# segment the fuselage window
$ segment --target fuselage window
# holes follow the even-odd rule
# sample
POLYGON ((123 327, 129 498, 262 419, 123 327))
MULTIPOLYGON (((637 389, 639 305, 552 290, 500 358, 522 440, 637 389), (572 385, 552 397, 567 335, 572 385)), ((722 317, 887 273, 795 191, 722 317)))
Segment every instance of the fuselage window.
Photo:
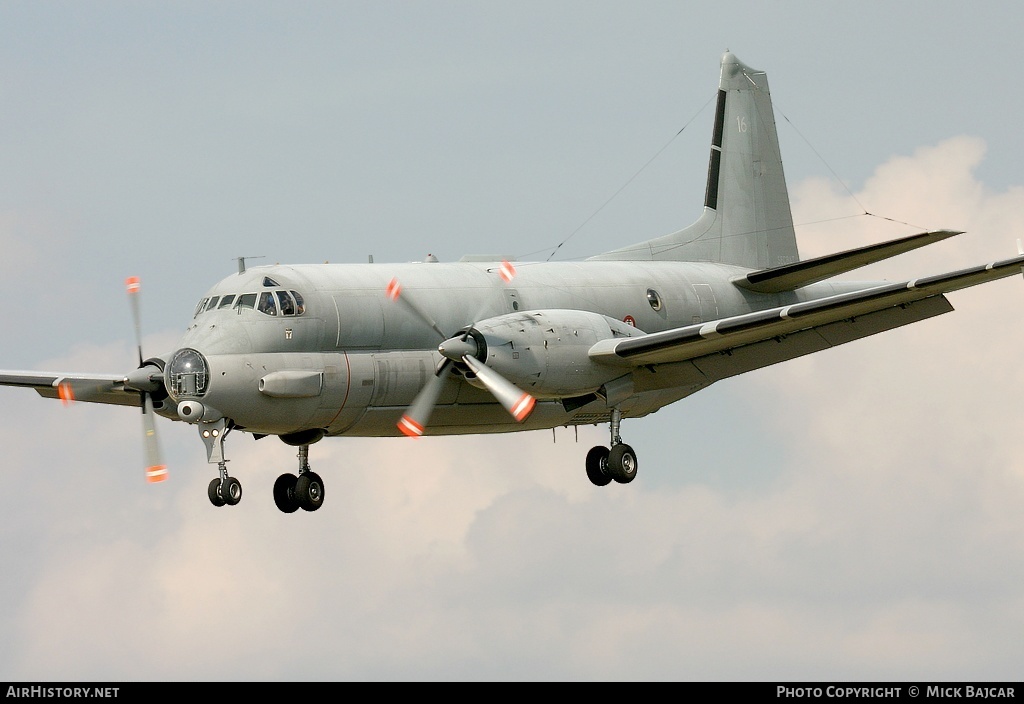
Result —
POLYGON ((194 312, 194 317, 198 316, 200 312, 204 311, 209 299, 204 297, 198 304, 194 312))
POLYGON ((215 296, 210 299, 209 303, 206 308, 206 311, 209 311, 215 309, 220 299, 215 296))
POLYGON ((658 292, 653 289, 648 289, 646 294, 649 304, 654 311, 660 311, 662 307, 662 300, 658 292))
POLYGON ((258 309, 261 313, 272 316, 277 316, 277 309, 273 294, 272 292, 267 291, 260 294, 258 309))
POLYGON ((223 308, 229 307, 235 299, 235 295, 228 295, 223 297, 218 307, 223 308))
POLYGON ((280 305, 282 315, 287 316, 295 316, 295 304, 289 293, 285 291, 278 291, 276 292, 280 305))
POLYGON ((243 294, 238 297, 238 301, 235 305, 236 308, 245 308, 254 309, 258 294, 252 293, 250 294, 243 294))
POLYGON ((294 298, 296 305, 296 315, 303 315, 305 311, 303 298, 298 292, 294 290, 290 292, 294 298))

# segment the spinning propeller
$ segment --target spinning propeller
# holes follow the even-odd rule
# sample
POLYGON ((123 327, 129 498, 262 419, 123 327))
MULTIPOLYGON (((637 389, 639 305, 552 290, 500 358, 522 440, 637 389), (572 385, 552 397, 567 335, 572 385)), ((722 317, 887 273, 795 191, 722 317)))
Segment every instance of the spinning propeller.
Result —
MULTIPOLYGON (((460 362, 466 366, 501 405, 519 422, 525 421, 535 406, 535 397, 521 390, 477 358, 481 351, 474 326, 476 322, 464 329, 462 333, 451 337, 442 331, 435 321, 410 297, 402 294, 402 288, 397 279, 392 279, 385 290, 390 300, 402 302, 408 309, 436 332, 443 340, 437 349, 446 359, 417 395, 397 425, 401 432, 414 438, 423 434, 431 413, 454 365, 460 362)), ((509 283, 516 274, 514 266, 508 261, 503 261, 499 269, 499 275, 505 283, 509 283)), ((482 312, 473 317, 475 322, 482 312)))
POLYGON ((165 481, 168 477, 167 468, 162 460, 156 433, 153 393, 164 388, 162 371, 156 365, 144 360, 142 351, 140 313, 138 297, 140 286, 140 278, 132 276, 126 279, 126 287, 134 323, 138 354, 139 365, 138 369, 126 376, 123 383, 125 388, 139 392, 143 423, 143 436, 146 464, 146 480, 152 483, 165 481))

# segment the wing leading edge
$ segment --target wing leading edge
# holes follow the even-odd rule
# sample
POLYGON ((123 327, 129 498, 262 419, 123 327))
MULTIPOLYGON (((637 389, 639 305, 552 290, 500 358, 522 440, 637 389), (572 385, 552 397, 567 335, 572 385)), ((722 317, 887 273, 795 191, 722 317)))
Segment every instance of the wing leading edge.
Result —
POLYGON ((0 385, 32 388, 45 398, 58 398, 66 402, 78 401, 133 406, 139 406, 139 392, 126 390, 124 386, 124 375, 90 375, 27 371, 0 371, 0 385))
POLYGON ((688 362, 724 353, 730 358, 713 378, 722 378, 789 359, 948 312, 953 308, 942 294, 1021 273, 1024 262, 1023 256, 944 274, 842 294, 632 338, 603 340, 590 348, 589 357, 600 363, 633 367, 688 362))

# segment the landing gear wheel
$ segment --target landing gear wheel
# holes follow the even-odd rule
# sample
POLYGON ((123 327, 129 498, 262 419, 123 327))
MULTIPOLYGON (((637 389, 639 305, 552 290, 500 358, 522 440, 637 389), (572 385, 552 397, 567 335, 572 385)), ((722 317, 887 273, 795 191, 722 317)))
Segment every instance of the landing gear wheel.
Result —
POLYGON ((219 478, 212 480, 208 486, 208 497, 211 503, 216 507, 224 506, 226 502, 222 496, 221 491, 221 482, 219 478))
POLYGON ((612 447, 609 453, 608 460, 608 470, 614 480, 619 483, 624 484, 631 482, 635 477, 637 472, 638 464, 634 450, 627 444, 621 443, 612 447))
POLYGON ((314 511, 318 509, 322 506, 324 498, 324 487, 322 479, 316 473, 309 471, 301 473, 297 479, 294 491, 294 496, 301 508, 307 511, 314 511))
POLYGON ((609 449, 603 446, 595 446, 588 453, 586 459, 586 472, 589 479, 595 486, 604 486, 608 484, 612 481, 612 476, 609 471, 608 467, 609 449))
POLYGON ((225 504, 231 506, 238 504, 242 497, 242 488, 240 482, 236 478, 228 476, 219 490, 225 504))
POLYGON ((279 476, 274 485, 273 490, 273 495, 275 503, 278 509, 285 513, 292 513, 299 509, 299 504, 295 495, 295 490, 297 479, 295 475, 286 473, 279 476))

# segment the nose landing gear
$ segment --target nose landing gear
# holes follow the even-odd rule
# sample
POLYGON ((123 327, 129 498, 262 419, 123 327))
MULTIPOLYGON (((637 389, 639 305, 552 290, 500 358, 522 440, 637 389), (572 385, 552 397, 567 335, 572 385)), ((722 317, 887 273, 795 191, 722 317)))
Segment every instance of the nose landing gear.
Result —
POLYGON ((621 411, 617 408, 613 408, 610 422, 611 448, 596 446, 589 451, 586 460, 586 473, 591 482, 597 486, 605 486, 613 480, 618 483, 625 484, 630 482, 635 478, 638 467, 638 463, 635 452, 631 446, 622 442, 619 433, 621 421, 621 411))
POLYGON ((238 504, 242 496, 242 488, 239 480, 229 475, 226 468, 227 461, 224 457, 223 446, 224 440, 232 428, 227 419, 222 418, 214 422, 199 424, 199 433, 206 447, 208 456, 208 462, 217 464, 219 477, 211 481, 208 487, 208 497, 212 504, 218 507, 226 505, 232 506, 238 504))

